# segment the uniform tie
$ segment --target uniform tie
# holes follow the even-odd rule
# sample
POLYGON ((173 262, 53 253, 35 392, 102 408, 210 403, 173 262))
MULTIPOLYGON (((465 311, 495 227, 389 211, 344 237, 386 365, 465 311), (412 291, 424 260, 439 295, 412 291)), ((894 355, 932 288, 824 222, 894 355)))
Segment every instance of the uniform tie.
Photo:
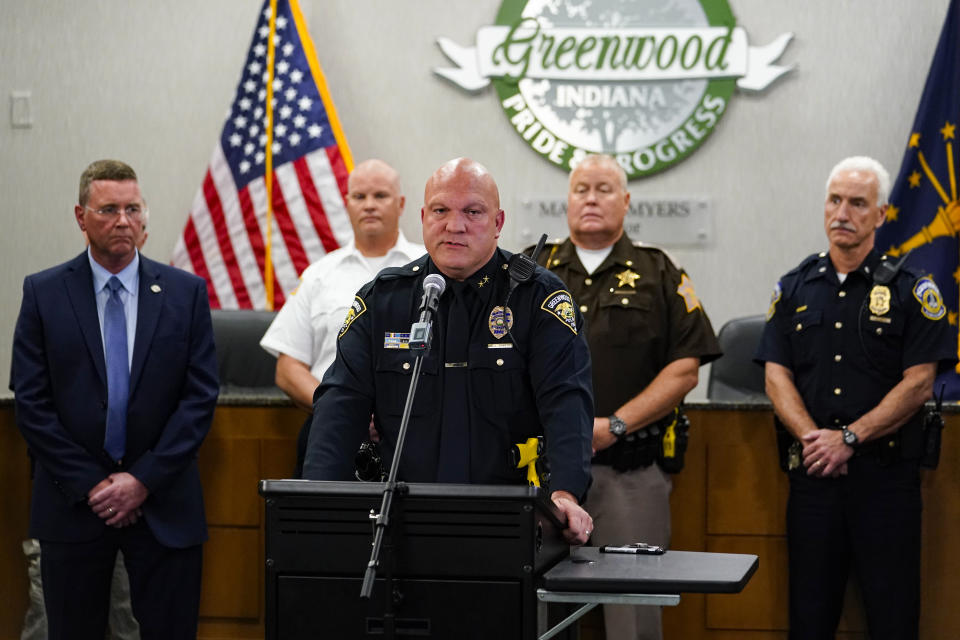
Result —
POLYGON ((126 442, 126 426, 129 384, 129 365, 126 321, 123 303, 119 295, 122 285, 117 277, 113 275, 107 283, 110 293, 105 307, 104 318, 104 327, 108 396, 108 405, 104 443, 104 449, 114 461, 119 461, 124 457, 126 442))
POLYGON ((440 446, 437 481, 448 483, 468 483, 470 478, 469 423, 468 388, 469 376, 468 361, 469 357, 470 317, 467 297, 470 293, 466 283, 451 282, 451 298, 445 330, 442 416, 440 446))

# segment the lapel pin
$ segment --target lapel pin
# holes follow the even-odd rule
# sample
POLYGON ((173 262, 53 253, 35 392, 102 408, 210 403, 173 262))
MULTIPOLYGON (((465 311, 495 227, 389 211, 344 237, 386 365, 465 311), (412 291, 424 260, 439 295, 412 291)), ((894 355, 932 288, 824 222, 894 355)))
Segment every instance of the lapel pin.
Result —
POLYGON ((158 293, 161 291, 161 287, 157 284, 153 284, 152 286, 151 284, 150 290, 154 293, 158 293))

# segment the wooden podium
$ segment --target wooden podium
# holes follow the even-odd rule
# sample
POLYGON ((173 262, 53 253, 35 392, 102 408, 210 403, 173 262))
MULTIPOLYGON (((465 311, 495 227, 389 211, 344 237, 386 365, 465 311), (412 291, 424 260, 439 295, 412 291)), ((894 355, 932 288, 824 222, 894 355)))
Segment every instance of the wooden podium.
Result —
POLYGON ((410 484, 395 498, 390 537, 386 542, 371 600, 360 600, 361 579, 369 559, 372 536, 371 510, 379 509, 383 485, 379 483, 264 480, 259 484, 266 511, 266 582, 265 635, 268 640, 383 638, 390 635, 384 613, 390 596, 396 637, 529 639, 537 637, 537 578, 569 553, 560 533, 562 527, 553 504, 539 496, 536 488, 513 486, 410 484), (392 593, 385 593, 388 579, 392 580, 392 593))

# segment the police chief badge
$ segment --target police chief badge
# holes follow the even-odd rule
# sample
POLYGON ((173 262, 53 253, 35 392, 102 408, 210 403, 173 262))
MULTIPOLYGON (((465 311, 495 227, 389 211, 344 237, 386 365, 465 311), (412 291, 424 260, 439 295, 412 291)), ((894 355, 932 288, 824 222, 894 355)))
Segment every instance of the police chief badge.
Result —
POLYGON ((913 293, 916 299, 920 302, 922 314, 929 319, 934 320, 938 320, 942 318, 946 315, 946 308, 943 303, 941 295, 937 286, 928 275, 919 279, 916 283, 913 289, 913 293))
POLYGON ((559 290, 548 295, 540 307, 560 320, 572 331, 577 335, 576 318, 572 295, 568 292, 564 290, 559 290))
POLYGON ((496 306, 491 311, 488 322, 489 329, 492 335, 498 340, 503 338, 513 326, 513 319, 512 310, 508 307, 496 306))
POLYGON ((890 300, 891 296, 889 288, 883 285, 875 285, 870 292, 870 297, 869 308, 872 314, 879 316, 886 314, 890 309, 890 300))
POLYGON ((354 300, 349 309, 346 317, 342 325, 338 335, 338 339, 342 338, 354 321, 367 310, 366 306, 363 300, 359 296, 355 296, 354 300))

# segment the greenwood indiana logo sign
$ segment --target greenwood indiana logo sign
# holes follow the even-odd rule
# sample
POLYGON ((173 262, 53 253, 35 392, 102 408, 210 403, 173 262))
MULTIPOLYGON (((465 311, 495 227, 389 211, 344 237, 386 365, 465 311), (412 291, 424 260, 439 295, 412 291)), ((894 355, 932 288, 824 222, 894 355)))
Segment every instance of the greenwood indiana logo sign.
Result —
POLYGON ((503 0, 494 25, 478 29, 475 47, 463 47, 446 38, 438 38, 439 47, 458 67, 438 68, 434 72, 468 91, 476 92, 492 83, 504 111, 519 136, 540 156, 568 171, 588 153, 613 154, 632 180, 672 167, 693 153, 708 137, 724 114, 735 88, 760 92, 793 67, 774 66, 793 36, 786 32, 764 47, 749 46, 746 32, 737 24, 726 0, 503 0))

